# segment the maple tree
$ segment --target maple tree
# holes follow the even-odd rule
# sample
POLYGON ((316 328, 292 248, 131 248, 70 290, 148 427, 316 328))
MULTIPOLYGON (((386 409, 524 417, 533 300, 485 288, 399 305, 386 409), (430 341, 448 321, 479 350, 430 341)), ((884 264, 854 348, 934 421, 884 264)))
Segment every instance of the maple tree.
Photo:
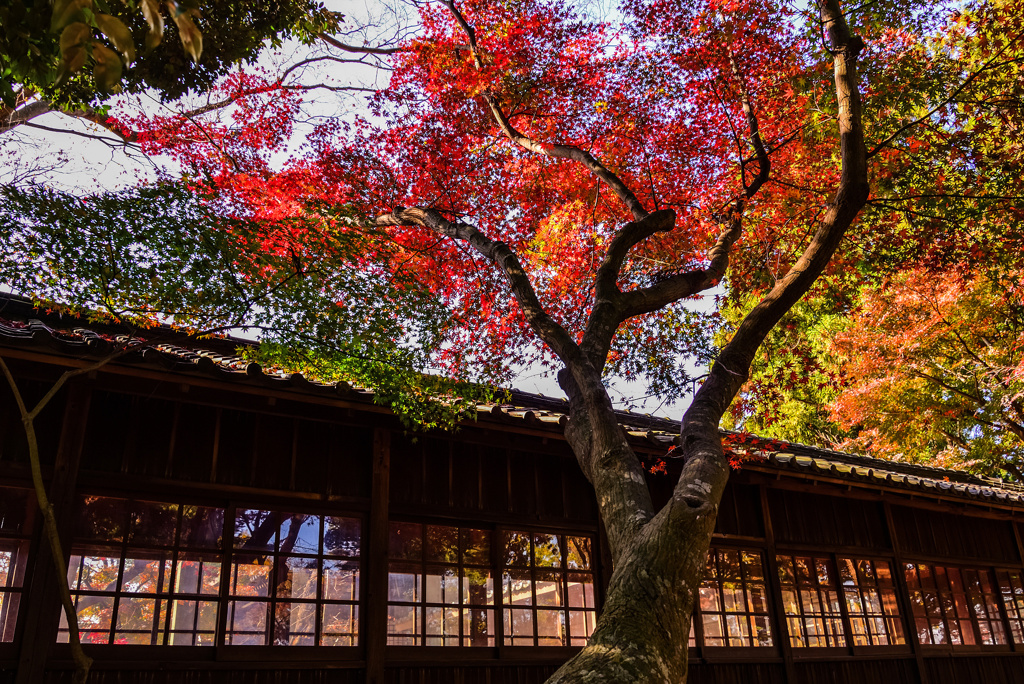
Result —
POLYGON ((1004 274, 1003 279, 967 272, 934 273, 919 269, 903 274, 876 291, 869 291, 847 331, 836 337, 835 349, 843 358, 848 385, 832 405, 833 417, 844 426, 859 428, 850 443, 882 456, 914 461, 925 460, 949 467, 967 467, 987 475, 1024 477, 1024 361, 1024 327, 1019 271, 1004 274))
MULTIPOLYGON (((927 176, 927 160, 954 159, 946 193, 990 177, 989 167, 957 148, 961 106, 976 99, 976 119, 991 120, 992 94, 1002 95, 1016 64, 1016 9, 982 4, 972 17, 937 4, 868 3, 850 12, 854 33, 838 0, 806 8, 740 0, 701 2, 631 0, 615 21, 603 21, 556 2, 419 4, 414 34, 387 54, 391 81, 370 99, 365 117, 332 118, 315 129, 301 153, 284 156, 302 95, 252 73, 234 74, 224 88, 240 87, 232 108, 204 117, 136 115, 119 121, 152 154, 169 154, 184 167, 188 186, 219 212, 255 226, 282 226, 289 246, 312 258, 337 256, 296 226, 330 224, 336 235, 356 241, 343 266, 357 273, 389 273, 446 311, 424 359, 453 378, 507 378, 511 366, 535 360, 552 366, 570 402, 565 436, 595 491, 615 567, 602 614, 588 645, 553 676, 551 681, 685 681, 689 625, 718 507, 731 467, 718 425, 746 381, 761 345, 812 287, 857 271, 848 251, 837 254, 844 237, 877 241, 881 264, 899 271, 942 231, 941 221, 905 229, 894 217, 942 202, 903 184, 927 176), (655 510, 641 465, 617 422, 605 383, 610 373, 646 378, 654 387, 677 390, 689 381, 675 356, 695 351, 710 358, 710 369, 682 418, 679 442, 671 455, 684 461, 669 503, 655 510), (724 283, 737 312, 714 348, 706 340, 719 312, 697 313, 686 305, 724 283), (855 223, 867 206, 880 218, 869 227, 855 223), (944 37, 954 36, 972 50, 949 49, 944 37), (869 176, 888 194, 872 197, 869 176)), ((273 241, 247 247, 288 261, 292 254, 273 241)), ((956 241, 956 250, 971 248, 970 236, 956 241)), ((260 282, 259 268, 241 279, 260 282)), ((132 293, 157 300, 167 293, 132 293)))

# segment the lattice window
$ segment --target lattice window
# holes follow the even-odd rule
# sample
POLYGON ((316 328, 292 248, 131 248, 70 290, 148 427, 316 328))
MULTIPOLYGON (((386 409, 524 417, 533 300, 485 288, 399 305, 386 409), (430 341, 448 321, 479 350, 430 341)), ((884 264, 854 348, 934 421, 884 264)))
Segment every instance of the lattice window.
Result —
MULTIPOLYGON (((352 518, 245 509, 235 510, 233 542, 226 573, 222 572, 225 511, 220 508, 86 496, 80 500, 78 528, 69 566, 68 580, 76 607, 82 641, 94 643, 165 645, 215 645, 221 611, 224 607, 224 643, 258 645, 324 645, 355 646, 358 642, 360 520, 352 518), (227 582, 227 603, 220 598, 227 582)), ((69 639, 66 618, 62 618, 58 640, 65 642, 69 639)))
POLYGON ((235 515, 233 554, 230 570, 225 640, 226 644, 353 646, 358 644, 358 612, 360 564, 360 520, 353 518, 237 508, 235 515))
POLYGON ((926 564, 906 563, 904 569, 914 615, 916 630, 923 645, 993 645, 1006 643, 1006 636, 998 606, 998 597, 989 571, 983 569, 948 567, 926 564))
POLYGON ((26 570, 29 541, 35 510, 35 501, 28 489, 0 488, 0 643, 13 641, 16 627, 26 570))
MULTIPOLYGON (((220 581, 220 550, 224 509, 88 496, 80 499, 77 533, 68 568, 68 580, 75 606, 83 643, 200 645, 213 644, 216 627, 220 581)), ((57 640, 65 643, 69 637, 66 617, 63 613, 57 640)))
POLYGON ((700 612, 702 644, 709 647, 772 647, 773 642, 768 611, 767 595, 761 553, 755 550, 712 548, 709 553, 704 579, 700 588, 700 612))
POLYGON ((503 595, 504 644, 509 645, 538 645, 543 646, 584 645, 593 631, 596 620, 591 554, 592 548, 590 538, 505 530, 503 534, 503 595))
POLYGON ((845 633, 835 571, 830 559, 821 557, 789 555, 777 557, 783 605, 792 647, 837 647, 846 645, 845 633))
POLYGON ((390 525, 388 611, 388 644, 419 646, 495 646, 494 589, 492 571, 490 532, 477 529, 395 522, 390 525))
POLYGON ((997 580, 1010 627, 1012 640, 1019 644, 1024 643, 1024 581, 1020 570, 1009 570, 1001 569, 996 571, 997 580))
POLYGON ((839 558, 840 579, 849 617, 853 644, 857 646, 881 646, 904 645, 906 641, 890 565, 886 560, 839 558))

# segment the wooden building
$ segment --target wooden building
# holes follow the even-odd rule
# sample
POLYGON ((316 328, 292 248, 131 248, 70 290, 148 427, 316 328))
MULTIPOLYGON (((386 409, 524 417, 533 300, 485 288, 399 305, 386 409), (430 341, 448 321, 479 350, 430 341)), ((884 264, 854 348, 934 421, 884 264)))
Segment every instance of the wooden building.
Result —
MULTIPOLYGON (((478 418, 455 432, 410 436, 370 392, 266 372, 233 356, 233 342, 212 340, 199 350, 164 343, 138 350, 70 383, 37 420, 45 474, 69 558, 69 577, 96 684, 356 684, 539 684, 584 642, 597 617, 610 570, 593 494, 562 438, 563 402, 515 392, 509 405, 479 406, 478 418)), ((723 501, 690 642, 692 683, 1024 683, 1024 492, 1012 485, 943 470, 911 466, 794 445, 781 454, 762 445, 764 461, 748 463, 732 477, 723 501)), ((71 681, 67 637, 31 489, 24 436, 8 387, 0 385, 0 684, 71 681)), ((30 400, 39 397, 62 372, 106 354, 104 337, 10 299, 0 307, 0 352, 30 400)), ((677 427, 669 420, 624 413, 621 420, 640 455, 663 456, 677 427)), ((650 475, 653 496, 664 499, 671 489, 671 475, 650 475)))

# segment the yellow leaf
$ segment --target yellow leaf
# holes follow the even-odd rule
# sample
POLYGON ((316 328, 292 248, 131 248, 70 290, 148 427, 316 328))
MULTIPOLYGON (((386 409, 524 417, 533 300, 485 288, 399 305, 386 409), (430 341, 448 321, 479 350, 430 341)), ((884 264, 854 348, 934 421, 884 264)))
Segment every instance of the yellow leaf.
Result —
POLYGON ((69 55, 71 50, 82 45, 90 35, 91 31, 89 26, 80 22, 76 22, 65 27, 61 34, 59 42, 63 61, 70 62, 69 55))
POLYGON ((122 72, 122 62, 120 56, 114 51, 98 42, 94 42, 92 52, 95 63, 94 68, 94 76, 99 90, 109 92, 115 92, 120 89, 120 83, 122 72))
POLYGON ((160 5, 159 0, 142 0, 141 5, 142 13, 148 24, 150 29, 146 37, 146 43, 147 49, 151 49, 157 46, 161 42, 164 30, 164 20, 160 10, 160 5))
POLYGON ((130 31, 120 20, 110 15, 104 14, 96 14, 96 20, 97 26, 110 40, 118 51, 124 54, 129 63, 135 60, 135 52, 134 45, 130 31))
POLYGON ((194 61, 198 62, 202 52, 202 35, 190 17, 186 12, 173 16, 178 28, 182 45, 194 61))

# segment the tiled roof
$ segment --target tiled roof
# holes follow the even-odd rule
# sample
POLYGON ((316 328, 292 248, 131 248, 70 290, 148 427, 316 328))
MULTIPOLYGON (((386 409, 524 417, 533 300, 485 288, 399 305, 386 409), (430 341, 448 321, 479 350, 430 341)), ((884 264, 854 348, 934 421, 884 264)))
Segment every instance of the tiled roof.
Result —
MULTIPOLYGON (((197 343, 169 329, 146 330, 147 340, 133 340, 93 324, 86 328, 73 325, 77 320, 51 315, 30 318, 31 304, 19 298, 0 295, 0 346, 21 348, 84 359, 99 359, 128 342, 128 347, 116 363, 151 367, 177 373, 195 374, 233 383, 328 396, 372 403, 373 391, 343 383, 324 383, 247 361, 235 353, 238 347, 253 343, 231 338, 205 339, 197 343)), ((948 495, 999 505, 1024 505, 1024 486, 948 469, 884 460, 802 444, 777 442, 739 433, 732 433, 735 449, 744 450, 753 457, 749 467, 838 479, 873 487, 905 489, 923 494, 948 495)), ((510 389, 507 403, 477 405, 478 418, 560 433, 568 418, 566 400, 510 389)), ((634 446, 665 453, 677 442, 679 423, 671 419, 627 411, 618 411, 620 422, 634 446)))

